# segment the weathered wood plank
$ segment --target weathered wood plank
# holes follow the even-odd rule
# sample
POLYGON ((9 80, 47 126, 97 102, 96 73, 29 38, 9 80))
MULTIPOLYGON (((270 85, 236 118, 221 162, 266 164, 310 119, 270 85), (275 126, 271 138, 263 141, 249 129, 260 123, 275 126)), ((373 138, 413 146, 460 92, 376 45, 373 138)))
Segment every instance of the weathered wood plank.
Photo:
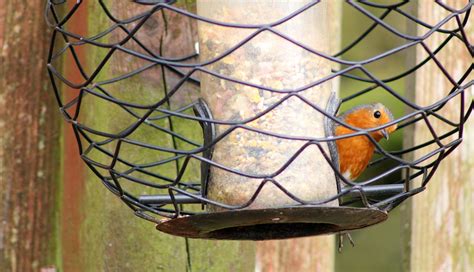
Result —
MULTIPOLYGON (((71 194, 63 197, 63 214, 72 213, 77 226, 65 222, 62 230, 63 250, 67 247, 72 251, 62 251, 63 269, 67 271, 135 271, 139 269, 145 271, 225 271, 231 269, 246 271, 253 269, 254 248, 252 243, 204 241, 191 241, 157 232, 152 223, 134 217, 131 211, 114 195, 107 191, 94 174, 87 170, 82 169, 77 182, 71 180, 67 181, 71 194), (64 205, 75 189, 80 193, 66 209, 64 205), (67 223, 71 229, 64 229, 67 223)), ((166 12, 158 12, 147 22, 137 34, 141 41, 155 53, 173 56, 185 54, 194 49, 194 44, 189 42, 196 34, 189 19, 166 12)), ((140 74, 121 82, 104 86, 113 96, 138 103, 149 104, 162 98, 167 90, 171 89, 177 81, 175 74, 156 66, 140 74)), ((122 109, 93 96, 84 96, 79 121, 100 130, 118 133, 132 118, 124 113, 122 109)), ((94 2, 84 2, 82 9, 86 14, 76 19, 81 21, 70 25, 82 25, 77 31, 89 36, 98 33, 109 25, 100 7, 94 2)), ((148 63, 116 51, 95 81, 104 80, 136 69, 148 63)), ((130 136, 135 139, 169 147, 173 145, 171 136, 148 129, 144 125, 130 136)), ((130 2, 120 1, 108 1, 107 4, 113 14, 121 20, 146 9, 130 2)), ((128 160, 142 162, 165 155, 131 146, 122 146, 123 154, 128 160)), ((89 74, 105 55, 107 50, 84 45, 82 49, 89 74)), ((187 87, 171 100, 171 107, 192 101, 198 96, 199 88, 187 87)), ((186 122, 173 118, 173 128, 186 136, 191 137, 202 134, 200 125, 190 126, 186 122)), ((155 169, 167 176, 176 176, 176 168, 174 164, 168 164, 165 168, 155 169)), ((199 181, 199 164, 193 163, 186 175, 199 181)), ((124 37, 125 33, 118 31, 100 41, 112 42, 124 37)), ((142 186, 135 186, 124 181, 128 189, 141 193, 153 191, 142 186)), ((159 125, 170 128, 171 119, 161 121, 159 125)), ((136 44, 132 42, 125 46, 136 50, 140 50, 136 44)), ((94 159, 108 161, 106 156, 96 155, 94 159)), ((178 3, 183 7, 192 7, 192 2, 178 3)), ((66 157, 79 156, 70 150, 66 157)), ((183 142, 177 141, 177 147, 184 147, 183 142)), ((77 69, 72 69, 78 79, 77 69)), ((115 144, 108 147, 112 151, 115 144)), ((67 65, 72 65, 69 58, 67 65)))
MULTIPOLYGON (((186 271, 186 257, 185 240, 156 232, 152 223, 139 219, 114 195, 107 190, 93 173, 81 167, 77 183, 70 180, 66 181, 71 184, 71 193, 75 189, 82 195, 76 198, 74 202, 75 207, 63 208, 63 213, 67 215, 72 209, 78 220, 73 232, 63 228, 63 244, 69 244, 70 248, 78 247, 75 251, 63 251, 63 268, 67 271, 135 271, 139 269, 143 271, 186 271)), ((89 96, 84 99, 79 119, 88 125, 103 131, 109 131, 118 132, 122 125, 130 120, 121 109, 100 99, 89 96)), ((161 76, 151 77, 152 83, 145 83, 152 72, 106 88, 114 95, 121 96, 126 98, 137 97, 137 102, 148 103, 157 97, 163 95, 161 76)), ((85 16, 74 19, 82 21, 75 25, 82 25, 82 29, 76 29, 82 34, 90 36, 106 29, 110 24, 103 11, 95 1, 83 2, 85 16)), ((107 79, 125 71, 139 67, 143 62, 116 52, 107 65, 102 71, 97 80, 107 79)), ((90 46, 83 46, 84 58, 87 62, 86 66, 89 73, 93 71, 108 51, 90 46)), ((139 12, 138 5, 123 1, 106 2, 114 14, 120 18, 139 12)), ((131 148, 126 156, 130 159, 145 160, 152 154, 131 148)), ((123 32, 116 32, 101 41, 112 41, 117 38, 123 37, 123 32)), ((137 137, 144 138, 153 136, 144 131, 138 131, 137 137)), ((108 160, 105 156, 97 155, 96 159, 108 160)), ((70 152, 67 157, 75 156, 79 158, 75 152, 70 152)), ((166 145, 170 137, 162 139, 166 145)), ((174 173, 176 169, 172 168, 166 171, 174 173)), ((68 201, 66 194, 63 203, 68 201)), ((160 75, 155 68, 153 72, 160 75)), ((65 165, 68 170, 70 165, 65 165)), ((73 65, 70 61, 67 65, 73 65)))
MULTIPOLYGON (((411 254, 410 267, 411 271, 474 271, 474 241, 473 237, 474 201, 474 156, 474 124, 472 116, 465 127, 463 143, 442 162, 434 177, 430 182, 426 191, 414 197, 412 213, 411 254)), ((417 72, 416 85, 416 103, 422 106, 430 104, 447 95, 452 85, 433 62, 417 72)), ((454 39, 436 56, 456 82, 460 79, 468 67, 472 66, 472 57, 462 42, 454 39)), ((425 0, 418 3, 418 15, 420 19, 433 25, 446 16, 447 12, 432 1, 425 0)), ((449 102, 440 113, 449 119, 459 123, 459 113, 460 101, 459 97, 449 102)), ((415 145, 423 142, 432 137, 423 123, 415 128, 415 145)), ((436 33, 425 43, 432 50, 441 42, 444 36, 436 33)), ((439 134, 449 129, 446 125, 432 119, 434 130, 439 134)), ((470 104, 474 97, 472 85, 466 92, 466 107, 470 104)), ((466 2, 453 0, 442 2, 459 9, 466 2)), ((474 41, 474 27, 468 23, 467 35, 470 42, 474 41)), ((417 50, 417 59, 420 60, 427 55, 421 45, 417 50)), ((450 29, 457 27, 454 21, 442 27, 450 29)), ((419 28, 419 35, 426 32, 426 28, 419 28)), ((426 153, 428 149, 423 149, 414 156, 426 153)), ((472 73, 463 84, 473 80, 472 73)))
POLYGON ((334 271, 334 256, 335 250, 334 235, 327 236, 303 238, 271 241, 257 242, 257 256, 256 271, 334 271))
POLYGON ((52 265, 55 260, 56 247, 55 240, 57 216, 55 211, 60 165, 59 161, 60 135, 60 124, 54 99, 47 91, 49 87, 45 61, 47 53, 50 33, 47 29, 42 14, 45 4, 41 1, 1 1, 0 1, 0 194, 0 271, 36 271, 43 267, 52 265))
MULTIPOLYGON (((60 215, 60 232, 58 246, 60 249, 60 257, 57 266, 67 271, 79 271, 84 258, 81 251, 80 234, 81 223, 85 215, 81 205, 84 194, 84 166, 79 153, 73 129, 69 124, 64 124, 63 129, 63 141, 62 164, 61 193, 60 206, 57 208, 60 215)), ((74 33, 86 33, 88 28, 87 19, 87 8, 81 7, 77 12, 68 26, 69 30, 74 33)), ((64 62, 60 64, 66 77, 74 83, 80 83, 83 79, 73 62, 73 58, 71 54, 67 54, 62 60, 64 62)), ((68 102, 77 95, 77 91, 65 85, 60 85, 63 95, 63 99, 68 102)), ((76 49, 77 56, 83 65, 87 65, 86 58, 86 52, 82 46, 76 49)), ((74 3, 68 2, 67 9, 73 8, 74 3)), ((62 11, 66 12, 66 6, 62 11)))

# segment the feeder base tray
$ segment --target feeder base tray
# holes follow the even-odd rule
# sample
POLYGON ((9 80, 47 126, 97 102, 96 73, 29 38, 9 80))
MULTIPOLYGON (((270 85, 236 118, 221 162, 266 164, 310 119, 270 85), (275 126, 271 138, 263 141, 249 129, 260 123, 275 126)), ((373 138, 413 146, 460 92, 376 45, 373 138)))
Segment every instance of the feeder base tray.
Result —
POLYGON ((161 231, 173 235, 193 238, 239 240, 260 240, 292 238, 316 235, 329 234, 366 227, 386 220, 388 216, 386 212, 374 209, 346 207, 319 207, 297 207, 241 210, 209 213, 181 217, 168 220, 158 224, 156 228, 161 231))

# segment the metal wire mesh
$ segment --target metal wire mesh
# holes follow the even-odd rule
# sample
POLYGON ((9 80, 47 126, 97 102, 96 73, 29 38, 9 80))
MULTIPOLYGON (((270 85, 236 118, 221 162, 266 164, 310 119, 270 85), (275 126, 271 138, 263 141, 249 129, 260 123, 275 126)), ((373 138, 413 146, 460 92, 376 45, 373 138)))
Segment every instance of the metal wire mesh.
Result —
POLYGON ((472 64, 461 79, 455 79, 436 57, 453 40, 461 41, 472 56, 474 50, 463 30, 468 22, 473 0, 457 10, 439 1, 435 2, 450 14, 433 26, 404 10, 409 1, 387 4, 347 0, 345 4, 370 20, 363 33, 338 52, 331 55, 310 48, 279 31, 277 27, 309 9, 316 8, 321 1, 312 1, 283 18, 269 24, 249 25, 244 22, 236 23, 217 22, 173 6, 173 1, 134 1, 143 8, 141 13, 125 19, 114 17, 113 12, 104 1, 98 0, 102 16, 96 19, 110 23, 108 28, 88 37, 67 30, 68 22, 75 16, 83 1, 78 1, 66 12, 62 2, 49 0, 46 7, 46 17, 53 30, 51 47, 48 59, 48 69, 55 95, 64 118, 74 129, 82 159, 108 189, 134 210, 136 215, 158 223, 161 217, 172 218, 206 212, 193 203, 210 204, 229 210, 242 209, 252 204, 266 184, 273 184, 300 206, 319 206, 338 199, 342 206, 357 203, 365 207, 389 211, 409 197, 422 191, 436 171, 438 165, 462 142, 463 126, 473 109, 473 103, 465 100, 465 92, 473 83, 468 76, 472 69, 472 64), (333 122, 351 128, 348 124, 305 98, 303 94, 309 88, 324 84, 338 77, 366 84, 363 88, 342 98, 337 109, 356 98, 386 91, 397 101, 399 107, 407 107, 407 113, 382 127, 367 130, 354 128, 354 133, 336 137, 302 138, 280 134, 276 131, 264 131, 248 126, 251 121, 260 118, 291 98, 299 99, 333 122), (331 74, 308 85, 290 90, 280 90, 230 77, 208 68, 214 63, 231 54, 263 32, 278 36, 314 55, 340 65, 340 69, 333 70, 331 74), (199 62, 197 53, 170 57, 166 57, 141 39, 139 33, 147 24, 156 23, 154 16, 165 11, 197 21, 228 27, 253 30, 250 35, 216 58, 199 62), (271 174, 252 174, 233 169, 212 160, 212 148, 237 128, 289 140, 302 141, 303 145, 279 170, 271 174), (197 98, 184 105, 173 105, 173 99, 190 88, 200 89, 199 73, 267 92, 284 94, 281 99, 253 117, 242 121, 217 120, 206 114, 205 105, 197 98), (277 172, 283 170, 308 146, 316 146, 335 173, 340 183, 337 194, 317 202, 306 201, 294 195, 278 182, 277 172), (368 136, 376 147, 377 157, 371 162, 369 169, 389 161, 388 166, 365 180, 350 181, 344 177, 324 147, 329 142, 359 135, 368 136), (389 84, 407 77, 429 63, 434 63, 452 86, 441 99, 428 106, 421 106, 402 95, 389 84), (216 167, 235 174, 259 179, 261 183, 251 198, 242 205, 230 205, 208 199, 203 191, 209 167, 216 167), (150 95, 148 104, 134 102, 134 97, 117 94, 109 86, 133 81, 135 76, 147 73, 152 68, 163 73, 172 73, 177 79, 159 95, 150 95), (427 127, 432 134, 428 141, 398 150, 387 150, 370 136, 370 132, 398 123, 398 133, 415 125, 427 127), (403 40, 402 45, 359 61, 347 60, 343 57, 376 30, 380 28, 403 40), (366 67, 372 63, 381 62, 401 52, 412 50, 419 45, 425 50, 427 57, 406 70, 382 79, 366 67), (94 116, 83 117, 89 109, 87 97, 92 97, 97 101, 94 107, 117 107, 134 121, 111 132, 89 122, 94 116), (123 59, 138 58, 143 65, 120 75, 105 79, 101 76, 115 53, 123 59), (82 46, 90 46, 103 50, 92 70, 88 72, 77 52, 82 46), (399 16, 416 27, 426 30, 423 35, 405 34, 385 21, 391 15, 399 16), (66 77, 58 63, 67 53, 81 75, 81 83, 75 83, 66 77), (459 99, 459 120, 454 121, 442 115, 441 110, 453 99, 459 99), (140 162, 129 156, 131 146, 140 152, 159 152, 154 161, 140 162), (432 51, 425 42, 435 33, 442 34, 444 41, 432 51), (200 133, 186 133, 174 126, 177 119, 187 123, 200 133), (414 160, 408 160, 405 156, 430 146, 434 148, 414 160), (440 135, 432 126, 433 119, 446 125, 450 129, 440 135), (150 132, 148 137, 136 139, 133 134, 145 126, 150 132), (217 125, 228 125, 224 133, 213 135, 212 128, 217 125), (168 141, 157 143, 152 136, 154 132, 157 138, 167 137, 168 141), (381 15, 375 16, 368 8, 379 9, 381 15), (168 175, 164 168, 174 169, 175 175, 168 175), (68 102, 64 97, 66 91, 73 94, 68 102), (421 177, 422 183, 416 186, 413 180, 421 177), (453 22, 457 25, 453 29, 446 26, 453 22))

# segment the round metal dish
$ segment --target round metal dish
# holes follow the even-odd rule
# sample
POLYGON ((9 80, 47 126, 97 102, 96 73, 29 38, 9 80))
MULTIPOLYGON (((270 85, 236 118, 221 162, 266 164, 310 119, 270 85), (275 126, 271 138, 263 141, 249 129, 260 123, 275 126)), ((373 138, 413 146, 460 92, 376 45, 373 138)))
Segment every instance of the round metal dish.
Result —
POLYGON ((387 213, 376 209, 345 207, 309 207, 297 207, 241 210, 208 213, 181 217, 164 221, 155 227, 159 230, 169 234, 192 238, 239 240, 257 240, 280 239, 328 234, 361 228, 376 224, 387 219, 387 213))

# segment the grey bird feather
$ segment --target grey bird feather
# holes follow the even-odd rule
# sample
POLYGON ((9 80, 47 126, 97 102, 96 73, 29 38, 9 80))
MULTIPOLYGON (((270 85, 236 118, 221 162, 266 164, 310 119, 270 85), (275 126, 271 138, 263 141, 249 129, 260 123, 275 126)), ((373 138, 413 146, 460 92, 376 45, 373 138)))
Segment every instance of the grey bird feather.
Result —
MULTIPOLYGON (((336 93, 332 92, 328 101, 326 108, 326 112, 331 115, 335 117, 336 112, 341 101, 337 97, 336 93)), ((332 161, 335 166, 338 171, 339 169, 339 160, 338 156, 337 147, 335 141, 328 141, 327 143, 332 161)), ((324 122, 325 129, 325 133, 326 137, 330 137, 335 135, 335 131, 336 123, 328 117, 325 117, 324 122)), ((337 176, 336 177, 338 185, 338 192, 339 190, 339 180, 337 176)))
MULTIPOLYGON (((340 102, 335 92, 332 92, 328 101, 326 108, 326 112, 332 116, 336 117, 336 112, 339 106, 340 102)), ((339 160, 336 143, 335 141, 329 141, 327 142, 332 162, 338 171, 339 169, 339 160)), ((325 133, 326 137, 331 137, 335 135, 335 129, 337 125, 334 121, 327 117, 325 117, 324 121, 325 133)), ((342 232, 338 234, 338 251, 342 252, 344 241, 344 236, 346 236, 352 246, 355 245, 353 240, 351 236, 348 232, 342 232)), ((336 174, 335 176, 338 194, 341 190, 341 185, 339 177, 336 174)), ((339 205, 341 204, 339 198, 339 205)))

